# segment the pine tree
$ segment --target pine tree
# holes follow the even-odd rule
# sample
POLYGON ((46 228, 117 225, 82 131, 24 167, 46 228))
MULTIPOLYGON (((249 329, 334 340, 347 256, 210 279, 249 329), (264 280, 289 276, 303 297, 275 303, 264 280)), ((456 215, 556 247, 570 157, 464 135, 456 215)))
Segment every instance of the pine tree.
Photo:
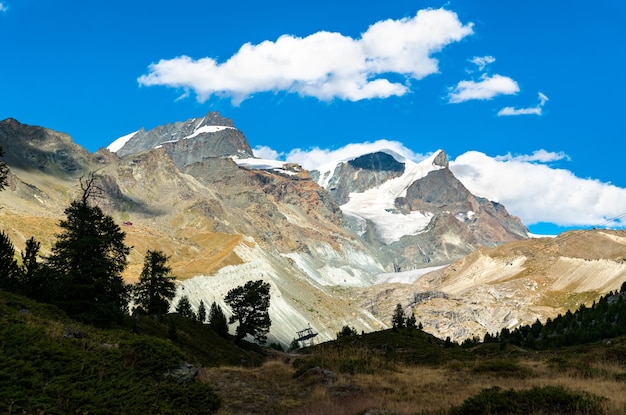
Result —
POLYGON ((184 294, 180 299, 175 309, 178 314, 184 317, 194 319, 196 318, 195 314, 192 309, 191 304, 188 297, 184 294))
POLYGON ((417 327, 416 323, 416 319, 413 312, 406 320, 406 327, 410 329, 416 329, 417 327))
POLYGON ((39 252, 41 244, 32 237, 26 241, 25 251, 21 254, 22 260, 20 282, 22 293, 38 301, 44 302, 49 301, 55 289, 55 283, 47 267, 42 263, 38 261, 39 252))
POLYGON ((19 288, 20 278, 20 271, 15 256, 15 251, 14 246, 8 236, 2 231, 0 231, 0 289, 4 289, 8 291, 17 292, 19 288))
POLYGON ((214 301, 211 305, 209 313, 209 325, 216 333, 222 337, 226 338, 229 334, 229 330, 228 326, 227 319, 221 307, 214 301))
POLYGON ((108 325, 112 319, 118 319, 127 311, 129 298, 128 289, 122 277, 122 273, 126 266, 130 248, 124 244, 125 234, 110 216, 104 214, 99 207, 90 205, 89 201, 96 191, 95 182, 97 176, 91 175, 89 179, 81 183, 83 194, 81 199, 73 201, 65 211, 66 219, 60 221, 61 232, 52 248, 52 254, 48 258, 47 264, 58 280, 60 290, 53 301, 74 317, 85 322, 100 325, 108 325))
POLYGON ((197 318, 199 322, 204 323, 206 319, 207 315, 206 311, 206 307, 203 301, 204 300, 201 300, 198 309, 197 314, 197 318))
POLYGON ((137 305, 142 308, 147 313, 153 315, 162 315, 167 313, 169 309, 171 300, 174 296, 176 291, 175 278, 170 275, 171 269, 167 264, 168 258, 163 252, 159 251, 148 250, 144 259, 144 265, 138 281, 132 288, 133 297, 137 305))
POLYGON ((265 343, 271 323, 268 311, 270 303, 270 284, 259 280, 257 281, 249 281, 244 285, 230 290, 225 298, 225 302, 233 309, 233 315, 229 318, 229 323, 239 322, 239 324, 236 330, 235 342, 239 342, 248 335, 252 335, 259 343, 265 343))
POLYGON ((404 311, 401 304, 398 303, 394 311, 392 318, 392 327, 395 329, 399 328, 403 328, 405 326, 405 322, 404 311))

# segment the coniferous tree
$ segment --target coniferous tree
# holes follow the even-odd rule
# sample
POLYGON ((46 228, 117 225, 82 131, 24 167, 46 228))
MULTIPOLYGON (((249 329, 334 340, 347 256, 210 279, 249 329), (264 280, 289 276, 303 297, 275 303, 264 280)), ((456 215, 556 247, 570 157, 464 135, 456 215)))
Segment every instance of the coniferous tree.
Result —
POLYGON ((22 293, 38 301, 49 301, 55 289, 55 283, 46 265, 38 261, 39 252, 41 244, 32 237, 26 241, 25 250, 21 255, 22 259, 20 278, 20 284, 22 293))
POLYGON ((227 319, 221 307, 214 301, 211 305, 209 313, 209 324, 212 329, 220 336, 225 338, 229 335, 229 331, 227 319))
POLYGON ((104 214, 99 207, 90 205, 90 199, 96 192, 95 181, 97 176, 91 175, 89 179, 81 183, 83 194, 81 199, 73 201, 65 211, 66 219, 60 221, 61 232, 52 248, 52 254, 48 257, 47 264, 58 280, 59 290, 53 301, 74 317, 86 322, 106 326, 112 319, 118 319, 127 311, 129 298, 128 288, 122 277, 122 273, 126 266, 130 248, 124 244, 125 234, 110 216, 104 214))
POLYGON ((417 329, 416 319, 413 312, 406 320, 406 327, 410 329, 417 329))
POLYGON ((18 290, 20 281, 20 270, 15 257, 15 251, 14 246, 8 236, 2 231, 0 231, 0 289, 4 289, 8 291, 15 292, 18 290))
POLYGON ((167 264, 168 258, 163 252, 159 251, 148 250, 145 256, 143 269, 138 281, 132 288, 133 297, 138 306, 142 308, 146 313, 154 315, 162 315, 167 313, 170 306, 170 302, 175 295, 176 290, 175 277, 170 275, 171 269, 167 264))
POLYGON ((404 311, 401 304, 398 303, 394 311, 392 318, 392 327, 395 329, 399 328, 403 328, 405 326, 405 322, 404 311))
POLYGON ((197 314, 197 318, 199 322, 204 323, 206 319, 207 315, 206 311, 206 307, 203 301, 204 300, 201 300, 198 309, 197 314))
POLYGON ((177 313, 184 317, 194 319, 196 318, 195 314, 192 309, 191 304, 188 297, 184 294, 180 299, 176 307, 175 308, 177 313))
POLYGON ((248 335, 252 335, 259 343, 265 343, 271 323, 268 310, 270 303, 270 284, 260 280, 247 282, 245 285, 230 290, 225 298, 225 302, 233 309, 233 315, 229 318, 229 323, 239 322, 236 332, 235 341, 239 342, 248 335))

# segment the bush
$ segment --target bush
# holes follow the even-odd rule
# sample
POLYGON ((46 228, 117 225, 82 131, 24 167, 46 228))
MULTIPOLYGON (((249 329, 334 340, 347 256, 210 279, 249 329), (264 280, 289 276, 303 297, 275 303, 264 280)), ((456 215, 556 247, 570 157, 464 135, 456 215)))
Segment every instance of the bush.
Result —
POLYGON ((148 376, 157 379, 163 376, 168 370, 173 368, 180 364, 182 359, 182 354, 173 346, 167 342, 158 338, 147 336, 137 336, 137 337, 120 345, 120 349, 122 353, 126 365, 134 370, 141 376, 148 376))
POLYGON ((605 399, 585 392, 573 392, 561 387, 550 386, 540 387, 534 387, 529 390, 523 390, 517 391, 512 389, 504 390, 496 386, 491 388, 484 389, 476 395, 465 400, 463 404, 450 410, 451 415, 502 415, 553 414, 571 415, 582 414, 601 414, 605 413, 602 403, 605 399))
POLYGON ((342 337, 353 336, 357 336, 358 334, 355 328, 347 325, 345 325, 340 332, 337 333, 337 339, 341 338, 342 337))

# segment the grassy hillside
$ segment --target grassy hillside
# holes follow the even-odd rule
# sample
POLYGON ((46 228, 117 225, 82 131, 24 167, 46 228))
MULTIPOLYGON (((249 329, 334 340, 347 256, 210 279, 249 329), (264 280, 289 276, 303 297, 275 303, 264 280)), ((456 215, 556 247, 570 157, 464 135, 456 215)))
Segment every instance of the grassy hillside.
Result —
POLYGON ((63 312, 52 306, 37 303, 26 298, 0 291, 0 413, 34 413, 57 414, 78 413, 101 414, 131 414, 140 413, 183 414, 212 413, 219 407, 220 398, 208 384, 192 380, 183 380, 172 374, 186 362, 196 367, 246 363, 251 365, 260 363, 262 358, 261 350, 253 346, 247 350, 233 346, 229 341, 219 337, 205 325, 173 315, 158 321, 151 318, 129 319, 123 324, 106 331, 72 321, 63 312))
POLYGON ((609 415, 626 413, 626 338, 620 337, 589 344, 538 351, 507 344, 494 343, 463 347, 414 329, 388 330, 351 336, 288 353, 283 353, 249 344, 237 348, 230 340, 221 338, 205 325, 172 314, 158 321, 152 318, 129 318, 121 325, 105 330, 76 323, 56 308, 0 291, 0 413, 177 414, 288 414, 299 415, 330 414, 516 414, 520 413, 603 414, 609 415), (198 375, 189 381, 170 376, 184 361, 198 367, 198 375))

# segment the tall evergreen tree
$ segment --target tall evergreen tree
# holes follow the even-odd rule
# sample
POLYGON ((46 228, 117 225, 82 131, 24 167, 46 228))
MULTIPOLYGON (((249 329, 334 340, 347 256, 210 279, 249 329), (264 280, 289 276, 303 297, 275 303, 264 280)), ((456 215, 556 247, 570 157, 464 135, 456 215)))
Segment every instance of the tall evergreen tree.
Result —
POLYGON ((413 312, 412 312, 410 316, 406 318, 406 327, 410 329, 417 329, 417 322, 413 312))
POLYGON ((171 275, 171 268, 167 264, 168 258, 163 252, 159 251, 148 250, 144 259, 144 265, 138 281, 133 287, 132 292, 136 304, 149 314, 158 315, 166 314, 170 306, 170 302, 176 293, 175 277, 171 275))
POLYGON ((268 310, 270 303, 270 284, 259 280, 257 281, 249 281, 244 286, 240 286, 230 290, 225 298, 225 302, 231 307, 233 314, 229 319, 229 323, 239 322, 239 324, 236 330, 235 342, 239 342, 248 335, 252 335, 259 343, 265 343, 271 323, 268 310))
POLYGON ((57 276, 61 289, 54 301, 71 315, 83 321, 100 325, 106 325, 113 319, 121 317, 127 310, 129 297, 128 289, 122 277, 122 273, 127 264, 127 258, 130 248, 124 244, 125 234, 110 216, 104 214, 98 206, 92 206, 89 202, 95 191, 95 176, 91 175, 87 181, 81 183, 83 194, 81 199, 73 201, 65 211, 66 219, 60 221, 61 232, 52 248, 52 254, 48 257, 47 264, 57 276))
POLYGON ((199 305, 197 313, 196 313, 198 321, 202 323, 204 323, 206 319, 207 316, 206 307, 203 301, 204 300, 201 300, 199 305))
POLYGON ((229 331, 227 319, 221 307, 214 301, 211 305, 209 313, 209 324, 212 329, 220 336, 225 338, 229 335, 229 331))
POLYGON ((20 281, 20 271, 15 256, 15 248, 8 236, 4 231, 0 231, 0 289, 4 289, 8 291, 16 292, 18 290, 20 281))
POLYGON ((32 237, 26 241, 25 250, 21 255, 22 259, 21 271, 20 276, 21 280, 20 284, 22 293, 36 300, 45 302, 50 300, 52 293, 55 289, 55 283, 46 266, 38 260, 41 243, 32 237))
POLYGON ((392 326, 394 329, 398 328, 402 328, 405 326, 405 322, 404 311, 401 304, 398 303, 394 311, 392 318, 392 326))
POLYGON ((183 295, 180 299, 178 303, 175 308, 177 313, 184 317, 195 319, 196 317, 191 306, 189 299, 186 295, 183 295))

